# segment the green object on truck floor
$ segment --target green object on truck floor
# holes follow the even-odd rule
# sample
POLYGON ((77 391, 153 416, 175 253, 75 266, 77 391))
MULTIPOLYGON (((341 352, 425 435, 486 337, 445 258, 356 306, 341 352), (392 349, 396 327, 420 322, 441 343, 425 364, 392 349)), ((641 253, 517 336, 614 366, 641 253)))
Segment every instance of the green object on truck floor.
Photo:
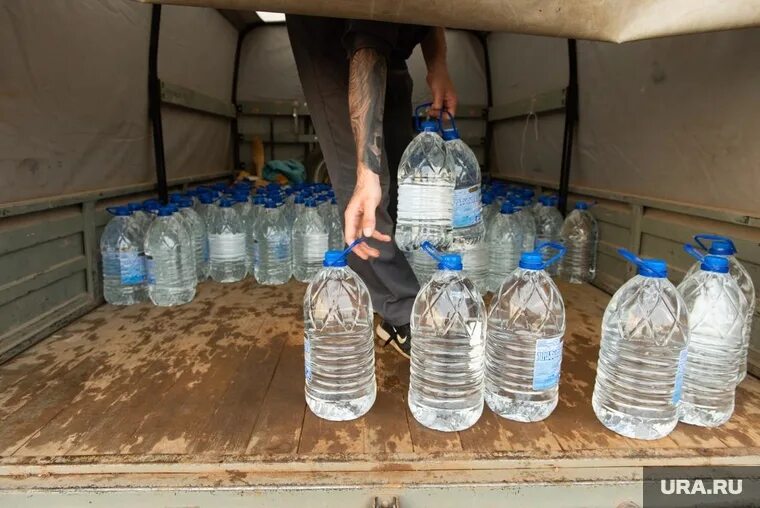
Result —
POLYGON ((272 181, 276 181, 277 174, 280 174, 287 178, 291 183, 302 183, 306 181, 306 171, 303 163, 297 160, 291 159, 289 160, 272 160, 267 162, 264 166, 262 175, 265 180, 272 181))

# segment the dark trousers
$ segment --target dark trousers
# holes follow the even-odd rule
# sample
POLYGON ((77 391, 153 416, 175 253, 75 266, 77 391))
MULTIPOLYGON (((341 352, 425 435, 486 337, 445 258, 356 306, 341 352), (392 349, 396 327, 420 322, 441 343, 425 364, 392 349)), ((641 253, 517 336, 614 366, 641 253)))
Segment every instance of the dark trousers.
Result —
MULTIPOLYGON (((303 90, 342 216, 356 184, 356 153, 348 106, 349 60, 341 42, 345 21, 337 19, 288 15, 287 24, 291 44, 303 90)), ((381 183, 383 198, 376 212, 376 229, 393 237, 397 198, 397 170, 401 155, 413 137, 412 120, 412 81, 404 61, 389 61, 383 124, 385 149, 383 153, 381 183)), ((397 326, 409 323, 413 303, 419 288, 415 276, 403 254, 392 241, 388 243, 370 240, 371 245, 380 251, 380 257, 367 262, 355 256, 349 256, 349 264, 361 277, 369 289, 374 309, 388 322, 397 326)))

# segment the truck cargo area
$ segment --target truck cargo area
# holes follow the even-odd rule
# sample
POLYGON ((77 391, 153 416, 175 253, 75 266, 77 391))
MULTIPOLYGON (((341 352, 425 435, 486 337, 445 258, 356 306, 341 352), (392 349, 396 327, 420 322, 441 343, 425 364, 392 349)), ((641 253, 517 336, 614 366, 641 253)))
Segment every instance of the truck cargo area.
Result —
MULTIPOLYGON (((159 308, 146 304, 120 308, 104 304, 0 367, 0 381, 3 385, 0 489, 89 487, 114 490, 134 502, 143 493, 169 488, 175 501, 185 489, 214 488, 213 496, 231 496, 235 489, 289 489, 318 503, 320 488, 330 487, 346 499, 367 500, 367 493, 393 496, 401 487, 433 501, 441 485, 505 489, 517 489, 517 499, 530 500, 531 488, 573 484, 584 493, 584 502, 609 503, 609 496, 633 496, 644 465, 754 465, 760 452, 760 434, 756 424, 760 409, 760 381, 751 375, 738 387, 736 412, 727 424, 714 430, 680 424, 669 437, 651 442, 626 439, 603 428, 591 408, 601 317, 610 296, 593 286, 560 283, 567 307, 567 330, 558 408, 543 422, 523 424, 499 418, 487 408, 474 428, 458 433, 433 432, 417 424, 406 407, 410 366, 389 348, 376 347, 378 394, 373 410, 359 420, 337 423, 318 419, 306 408, 303 392, 303 350, 302 299, 305 285, 293 282, 278 288, 259 286, 250 279, 231 285, 204 283, 192 304, 175 308, 159 308)), ((87 491, 79 490, 69 496, 85 496, 87 491)))

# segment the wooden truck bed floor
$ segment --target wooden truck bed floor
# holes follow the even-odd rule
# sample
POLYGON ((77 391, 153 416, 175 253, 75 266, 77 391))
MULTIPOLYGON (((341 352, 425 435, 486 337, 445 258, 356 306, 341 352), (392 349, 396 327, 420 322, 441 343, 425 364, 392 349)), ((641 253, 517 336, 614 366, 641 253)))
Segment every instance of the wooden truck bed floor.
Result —
POLYGON ((105 304, 0 367, 0 488, 49 485, 236 485, 349 484, 367 482, 440 481, 446 471, 456 471, 462 482, 478 470, 479 480, 635 479, 643 465, 760 464, 760 381, 750 376, 738 387, 736 412, 726 425, 711 430, 680 424, 669 437, 653 442, 626 439, 605 429, 595 418, 591 406, 601 317, 610 296, 591 286, 560 284, 567 308, 567 329, 558 407, 546 421, 526 424, 500 419, 487 408, 474 428, 454 434, 430 431, 417 424, 406 407, 409 365, 389 348, 376 347, 378 390, 376 404, 364 418, 342 423, 322 421, 307 410, 303 397, 302 300, 305 285, 293 282, 278 288, 258 286, 249 279, 236 284, 203 283, 194 302, 178 308, 158 308, 148 304, 119 308, 105 304))

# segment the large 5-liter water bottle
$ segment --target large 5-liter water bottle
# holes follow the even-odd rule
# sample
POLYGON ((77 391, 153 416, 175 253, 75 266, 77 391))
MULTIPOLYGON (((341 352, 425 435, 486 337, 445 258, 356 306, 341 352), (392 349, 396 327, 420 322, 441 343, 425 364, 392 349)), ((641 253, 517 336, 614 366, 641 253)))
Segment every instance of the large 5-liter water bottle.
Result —
POLYGON ((294 278, 302 282, 307 282, 320 270, 324 254, 328 249, 328 232, 314 199, 307 199, 304 212, 295 219, 292 231, 292 265, 294 278))
POLYGON ((597 222, 589 211, 587 202, 579 201, 572 212, 566 217, 560 232, 563 245, 567 248, 567 253, 560 264, 559 275, 570 282, 578 284, 585 282, 589 282, 594 279, 596 272, 596 261, 599 236, 597 222))
POLYGON ((745 302, 738 285, 729 273, 729 262, 727 258, 716 256, 703 256, 689 245, 685 245, 685 251, 700 260, 700 268, 682 281, 678 288, 684 299, 689 315, 689 334, 688 351, 683 384, 683 393, 679 408, 679 419, 686 423, 707 427, 719 426, 728 421, 734 410, 735 391, 744 339, 743 330, 746 313, 745 302))
POLYGON ((192 207, 192 200, 188 198, 177 200, 180 215, 184 218, 190 229, 194 251, 194 255, 196 271, 198 281, 203 281, 208 277, 209 269, 208 263, 209 259, 207 231, 205 222, 192 207))
POLYGON ((347 266, 345 257, 353 246, 345 251, 326 251, 324 259, 324 268, 317 273, 308 286, 304 299, 304 318, 305 338, 304 348, 306 401, 312 412, 321 418, 340 421, 357 418, 368 412, 376 399, 376 385, 373 334, 373 309, 367 288, 357 274, 347 266))
POLYGON ((549 416, 558 404, 558 390, 565 324, 565 312, 563 300, 558 288, 544 269, 561 258, 565 250, 561 245, 554 243, 542 243, 534 252, 522 253, 518 268, 504 280, 492 302, 488 320, 488 333, 486 343, 486 365, 485 398, 488 405, 497 415, 516 421, 531 422, 542 420, 549 416), (560 253, 544 262, 541 250, 557 249, 560 253))
POLYGON ((451 122, 451 127, 442 130, 442 136, 445 142, 445 150, 446 154, 445 165, 453 171, 455 182, 453 197, 452 234, 451 250, 461 252, 472 246, 480 243, 485 238, 485 226, 482 219, 481 186, 481 173, 479 163, 474 153, 460 138, 453 116, 449 115, 451 122))
POLYGON ((132 213, 126 205, 106 209, 113 217, 106 226, 100 240, 100 248, 103 266, 103 291, 106 302, 116 305, 128 305, 144 301, 147 297, 146 279, 143 246, 144 234, 141 224, 132 217, 132 213))
POLYGON ((415 300, 410 323, 412 343, 408 404, 414 418, 424 426, 440 431, 460 431, 472 426, 479 418, 483 411, 484 346, 486 318, 486 309, 482 298, 472 282, 462 274, 461 257, 457 254, 438 255, 430 243, 426 242, 422 246, 439 260, 438 270, 427 284, 423 286, 415 300))
POLYGON ((513 207, 521 228, 523 241, 522 252, 532 252, 535 248, 537 231, 536 226, 536 220, 530 207, 526 201, 519 197, 515 197, 512 201, 513 207))
POLYGON ((247 272, 246 237, 243 221, 238 212, 234 207, 234 202, 227 198, 220 200, 218 207, 211 213, 208 228, 209 254, 209 274, 212 279, 218 282, 235 282, 243 279, 247 272))
MULTIPOLYGON (((556 208, 557 200, 555 196, 542 196, 539 200, 537 205, 534 209, 534 214, 536 218, 537 230, 536 242, 541 243, 550 242, 557 243, 561 242, 561 230, 564 222, 561 212, 556 208)), ((547 273, 553 276, 558 274, 559 263, 547 267, 547 273)), ((544 256, 549 256, 548 252, 544 252, 544 256)))
POLYGON ((518 218, 514 213, 514 209, 510 203, 504 203, 499 214, 495 217, 487 232, 487 240, 489 244, 489 272, 487 284, 488 291, 497 292, 502 283, 517 267, 523 245, 523 232, 518 218))
MULTIPOLYGON (((744 339, 739 366, 738 383, 746 377, 748 352, 752 330, 752 324, 756 303, 756 296, 753 281, 747 270, 735 256, 737 252, 733 242, 729 238, 717 235, 707 234, 699 234, 694 237, 695 241, 711 255, 725 257, 729 260, 729 274, 739 285, 745 304, 745 314, 743 335, 744 339), (705 239, 710 241, 709 249, 704 243, 705 239)), ((695 263, 687 273, 686 278, 698 270, 700 263, 695 263)))
POLYGON ((260 284, 271 285, 278 285, 286 283, 291 277, 291 236, 288 226, 287 220, 280 202, 276 200, 267 200, 265 207, 259 218, 259 222, 256 232, 258 248, 258 263, 255 270, 255 277, 260 284))
POLYGON ((429 241, 438 248, 443 249, 447 248, 451 242, 452 228, 452 213, 454 182, 453 170, 445 164, 446 152, 443 139, 436 132, 439 126, 437 121, 427 120, 422 123, 422 132, 413 139, 402 155, 398 169, 398 204, 395 240, 399 248, 403 251, 418 250, 423 241, 429 241))
POLYGON ((196 273, 192 240, 187 230, 180 221, 175 207, 171 205, 160 207, 158 214, 147 231, 145 243, 146 265, 149 297, 154 304, 160 306, 170 306, 188 303, 195 297, 196 273))
POLYGON ((607 428, 627 437, 650 440, 664 437, 672 431, 678 420, 677 410, 681 395, 688 340, 688 311, 682 297, 667 277, 667 264, 659 259, 642 260, 624 249, 619 249, 620 254, 638 267, 638 274, 623 285, 613 296, 604 314, 597 372, 592 404, 596 416, 607 428))

